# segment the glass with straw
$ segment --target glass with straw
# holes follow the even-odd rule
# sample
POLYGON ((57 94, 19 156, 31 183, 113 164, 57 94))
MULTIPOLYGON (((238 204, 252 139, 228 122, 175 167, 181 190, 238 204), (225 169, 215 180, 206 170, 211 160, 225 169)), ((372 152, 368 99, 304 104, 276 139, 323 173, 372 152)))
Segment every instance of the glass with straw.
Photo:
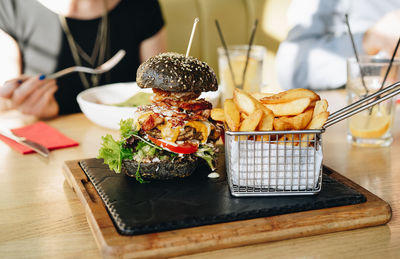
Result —
POLYGON ((219 46, 218 51, 218 57, 219 75, 222 92, 222 102, 226 99, 232 98, 233 90, 237 87, 251 93, 252 92, 260 92, 262 87, 262 80, 264 60, 266 53, 265 47, 261 46, 253 46, 250 52, 250 56, 248 59, 247 70, 245 76, 243 72, 246 65, 246 57, 248 46, 246 45, 234 45, 232 46, 228 46, 228 50, 232 68, 232 73, 229 67, 224 48, 219 46))
MULTIPOLYGON (((347 14, 345 14, 344 21, 346 25, 351 42, 355 57, 347 60, 347 82, 346 87, 348 94, 348 98, 349 104, 356 102, 366 96, 374 93, 395 82, 399 81, 399 60, 395 60, 396 55, 400 44, 400 37, 393 52, 391 59, 382 59, 372 56, 359 57, 347 14)), ((388 146, 393 142, 392 131, 392 127, 394 119, 395 107, 395 100, 392 98, 373 106, 367 110, 355 115, 348 120, 348 138, 351 143, 362 146, 388 146)))
MULTIPOLYGON (((371 56, 361 56, 358 63, 355 57, 347 60, 347 79, 346 88, 348 96, 348 104, 354 103, 368 94, 372 94, 377 91, 400 80, 400 61, 395 58, 391 64, 391 68, 388 70, 391 59, 384 59, 371 56)), ((391 98, 376 105, 369 109, 350 117, 348 121, 348 140, 353 144, 360 146, 368 146, 379 147, 388 146, 393 142, 392 129, 395 111, 395 99, 391 98)))
POLYGON ((252 27, 250 39, 248 45, 234 45, 228 46, 226 43, 220 26, 218 20, 215 20, 215 22, 222 46, 217 49, 218 53, 218 60, 220 83, 220 88, 222 91, 222 103, 227 99, 232 98, 234 88, 239 88, 249 92, 260 92, 262 85, 262 74, 265 56, 266 56, 266 48, 262 46, 253 46, 254 38, 258 23, 257 18, 252 27))

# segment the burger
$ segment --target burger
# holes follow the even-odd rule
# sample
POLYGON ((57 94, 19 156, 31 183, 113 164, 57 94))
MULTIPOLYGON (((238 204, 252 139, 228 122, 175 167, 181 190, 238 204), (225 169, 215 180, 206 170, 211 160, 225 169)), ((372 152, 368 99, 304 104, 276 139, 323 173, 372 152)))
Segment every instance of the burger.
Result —
POLYGON ((140 182, 151 179, 156 180, 166 180, 187 177, 193 173, 200 161, 204 160, 213 171, 215 167, 216 142, 220 137, 222 130, 218 124, 210 119, 212 104, 204 99, 199 99, 202 92, 211 91, 216 91, 218 87, 216 76, 213 70, 205 63, 193 57, 189 57, 176 53, 164 53, 150 58, 137 69, 137 85, 142 88, 153 88, 152 104, 138 107, 132 118, 120 121, 120 128, 121 140, 115 141, 110 134, 103 137, 103 142, 98 158, 103 158, 105 163, 116 172, 121 172, 134 177, 140 182))

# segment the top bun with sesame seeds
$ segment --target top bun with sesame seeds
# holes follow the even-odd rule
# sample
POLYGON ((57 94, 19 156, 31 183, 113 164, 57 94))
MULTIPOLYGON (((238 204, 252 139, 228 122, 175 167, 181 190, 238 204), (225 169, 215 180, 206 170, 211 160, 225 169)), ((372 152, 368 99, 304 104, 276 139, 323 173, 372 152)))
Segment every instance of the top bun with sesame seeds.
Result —
POLYGON ((182 54, 167 52, 152 57, 140 65, 137 71, 137 76, 136 80, 139 87, 144 88, 151 88, 169 92, 198 92, 215 91, 218 89, 218 85, 215 73, 207 64, 193 57, 186 57, 182 54))

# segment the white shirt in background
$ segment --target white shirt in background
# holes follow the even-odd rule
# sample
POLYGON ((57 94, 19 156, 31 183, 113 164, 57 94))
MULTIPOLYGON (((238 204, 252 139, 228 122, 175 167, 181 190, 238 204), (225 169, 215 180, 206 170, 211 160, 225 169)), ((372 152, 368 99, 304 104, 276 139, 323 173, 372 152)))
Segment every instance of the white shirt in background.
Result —
POLYGON ((277 55, 277 64, 278 78, 282 89, 300 88, 321 89, 333 89, 343 86, 346 81, 346 58, 355 56, 344 20, 345 14, 349 14, 349 21, 359 55, 365 54, 362 48, 362 39, 366 30, 374 24, 388 12, 400 9, 400 0, 305 0, 293 0, 288 12, 288 20, 290 28, 287 38, 280 46, 277 55))

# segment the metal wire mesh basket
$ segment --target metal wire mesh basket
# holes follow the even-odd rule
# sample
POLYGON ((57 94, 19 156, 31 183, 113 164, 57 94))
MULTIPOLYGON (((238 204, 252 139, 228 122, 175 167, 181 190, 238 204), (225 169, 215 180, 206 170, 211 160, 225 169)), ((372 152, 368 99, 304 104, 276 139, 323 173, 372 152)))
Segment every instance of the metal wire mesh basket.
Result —
POLYGON ((322 180, 322 133, 329 127, 364 110, 369 109, 379 103, 395 96, 400 93, 400 81, 366 96, 362 99, 343 108, 331 114, 321 129, 317 130, 308 130, 239 132, 225 131, 225 150, 228 181, 232 196, 252 196, 305 195, 316 194, 321 190, 322 180))
POLYGON ((322 177, 322 134, 325 130, 320 130, 279 131, 263 132, 237 132, 225 131, 225 138, 226 164, 229 187, 233 196, 266 196, 289 195, 309 195, 318 193, 321 189, 322 177))

